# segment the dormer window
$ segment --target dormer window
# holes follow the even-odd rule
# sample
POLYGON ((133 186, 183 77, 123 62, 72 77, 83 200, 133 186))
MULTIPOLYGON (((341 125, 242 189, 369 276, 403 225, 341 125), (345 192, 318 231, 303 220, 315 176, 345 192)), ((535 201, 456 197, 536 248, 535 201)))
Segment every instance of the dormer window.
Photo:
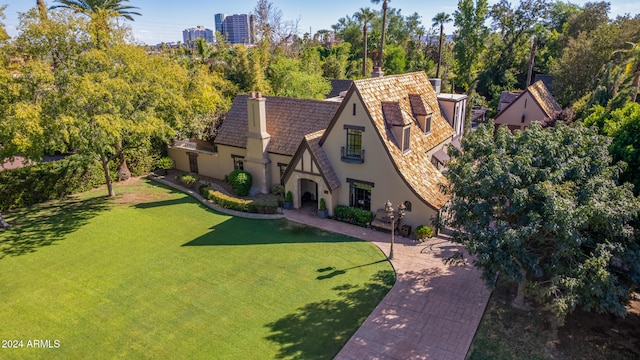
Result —
POLYGON ((411 130, 410 126, 408 126, 403 129, 403 142, 402 149, 403 153, 406 153, 410 151, 410 130, 411 130))
POLYGON ((432 114, 429 114, 425 116, 424 127, 423 129, 425 134, 430 134, 431 132, 431 126, 432 118, 432 114))

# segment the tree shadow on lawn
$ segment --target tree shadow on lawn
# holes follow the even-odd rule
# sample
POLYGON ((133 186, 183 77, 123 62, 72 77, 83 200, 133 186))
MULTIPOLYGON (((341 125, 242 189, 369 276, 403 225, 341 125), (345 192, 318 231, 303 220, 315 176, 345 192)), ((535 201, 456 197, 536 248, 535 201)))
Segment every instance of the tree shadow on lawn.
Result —
POLYGON ((308 304, 298 309, 295 313, 287 315, 279 320, 265 325, 272 333, 265 338, 281 346, 277 358, 310 359, 331 359, 337 354, 352 335, 392 287, 395 282, 395 273, 390 270, 383 270, 378 272, 366 283, 360 286, 345 284, 332 289, 337 292, 338 299, 325 300, 308 304))
POLYGON ((326 231, 313 227, 296 223, 285 219, 270 220, 260 219, 249 219, 237 217, 232 217, 211 227, 209 232, 181 246, 219 246, 277 244, 298 243, 331 243, 354 242, 365 242, 359 239, 326 231))
POLYGON ((6 256, 18 256, 34 252, 40 247, 50 245, 57 241, 64 239, 65 235, 74 232, 99 213, 107 210, 111 201, 107 196, 83 200, 73 197, 44 204, 18 210, 10 213, 12 227, 0 234, 0 260, 6 256))

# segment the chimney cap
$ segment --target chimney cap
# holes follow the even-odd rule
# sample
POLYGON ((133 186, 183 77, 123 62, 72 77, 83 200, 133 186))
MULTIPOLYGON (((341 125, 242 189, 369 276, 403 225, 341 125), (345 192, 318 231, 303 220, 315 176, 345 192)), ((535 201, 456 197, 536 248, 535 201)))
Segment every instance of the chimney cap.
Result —
POLYGON ((262 98, 262 93, 261 92, 257 92, 256 98, 257 97, 258 99, 262 98))
POLYGON ((255 98, 255 92, 251 91, 250 94, 250 98, 255 98))

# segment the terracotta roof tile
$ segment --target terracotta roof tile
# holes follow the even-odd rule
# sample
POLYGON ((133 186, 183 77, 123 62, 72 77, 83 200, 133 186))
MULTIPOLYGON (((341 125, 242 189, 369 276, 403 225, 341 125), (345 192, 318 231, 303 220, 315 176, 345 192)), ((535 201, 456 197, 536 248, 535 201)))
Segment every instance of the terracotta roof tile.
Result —
MULTIPOLYGON (((340 102, 333 102, 317 100, 276 97, 265 97, 267 132, 272 136, 266 150, 269 152, 293 156, 303 137, 307 134, 325 129, 340 105, 340 102)), ((219 131, 214 143, 242 148, 246 148, 246 136, 248 129, 248 118, 246 100, 250 97, 247 95, 237 95, 231 108, 219 131)))
POLYGON ((425 154, 455 134, 454 129, 449 125, 440 112, 437 96, 425 72, 414 73, 359 80, 354 81, 355 89, 360 95, 378 132, 400 175, 405 181, 424 202, 437 209, 441 208, 450 197, 441 192, 440 184, 446 183, 446 178, 432 164, 425 154), (397 102, 406 114, 412 112, 410 95, 420 94, 425 106, 432 110, 431 134, 425 134, 415 121, 411 121, 411 138, 410 143, 411 151, 405 154, 396 146, 390 131, 386 131, 384 116, 381 103, 386 102, 397 102))

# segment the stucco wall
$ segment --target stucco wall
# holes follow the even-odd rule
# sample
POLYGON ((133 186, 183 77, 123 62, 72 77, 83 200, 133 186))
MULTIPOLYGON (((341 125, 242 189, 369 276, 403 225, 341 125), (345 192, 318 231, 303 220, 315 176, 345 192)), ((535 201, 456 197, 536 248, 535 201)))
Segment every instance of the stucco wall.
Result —
POLYGON ((412 205, 412 211, 407 213, 404 223, 411 225, 414 230, 417 225, 431 223, 430 219, 438 213, 419 199, 404 182, 395 168, 366 112, 356 93, 345 99, 346 106, 323 144, 323 149, 330 161, 341 183, 340 187, 335 190, 335 202, 331 206, 342 205, 349 205, 349 187, 348 178, 374 183, 371 193, 371 211, 375 212, 378 208, 383 208, 388 199, 397 207, 401 202, 410 201, 412 205), (345 125, 364 126, 365 130, 362 134, 362 147, 365 151, 364 164, 350 164, 341 161, 341 147, 346 146, 346 134, 345 125), (353 115, 353 103, 356 103, 356 116, 353 115))
POLYGON ((531 94, 527 92, 517 99, 501 113, 495 118, 495 124, 500 125, 504 124, 507 125, 511 125, 511 128, 516 128, 523 129, 528 126, 529 126, 532 121, 543 120, 546 116, 531 94), (524 115, 524 123, 522 120, 522 115, 524 115))
POLYGON ((168 156, 174 160, 176 170, 177 169, 186 172, 190 172, 189 153, 197 154, 198 174, 205 176, 217 178, 217 170, 219 166, 219 157, 217 153, 199 150, 184 149, 170 146, 168 149, 168 156))

